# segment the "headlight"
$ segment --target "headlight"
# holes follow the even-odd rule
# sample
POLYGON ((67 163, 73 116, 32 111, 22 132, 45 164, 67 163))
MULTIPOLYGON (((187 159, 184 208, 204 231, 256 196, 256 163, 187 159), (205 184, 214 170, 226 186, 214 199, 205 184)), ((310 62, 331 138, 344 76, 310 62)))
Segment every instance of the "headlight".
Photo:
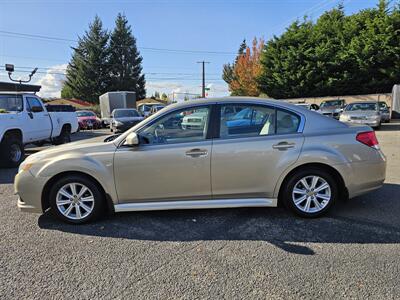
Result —
POLYGON ((350 120, 350 117, 345 115, 341 115, 340 117, 340 121, 346 122, 350 120))
POLYGON ((122 122, 118 121, 114 121, 114 125, 117 126, 121 126, 124 124, 122 122))

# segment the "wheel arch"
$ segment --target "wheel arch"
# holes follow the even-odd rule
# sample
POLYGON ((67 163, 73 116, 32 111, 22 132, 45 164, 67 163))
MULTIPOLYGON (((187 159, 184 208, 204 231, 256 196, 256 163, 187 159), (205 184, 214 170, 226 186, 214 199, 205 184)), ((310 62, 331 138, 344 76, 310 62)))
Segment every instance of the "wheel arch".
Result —
POLYGON ((22 143, 23 141, 23 135, 22 130, 17 128, 12 128, 14 129, 7 129, 4 133, 1 141, 8 137, 15 136, 21 140, 22 143))
POLYGON ((101 183, 94 177, 87 173, 80 171, 65 171, 55 175, 48 180, 44 186, 41 196, 42 211, 45 212, 50 206, 49 200, 50 190, 54 183, 61 178, 65 176, 77 175, 85 177, 90 180, 94 182, 98 187, 102 193, 105 196, 107 212, 110 213, 114 213, 114 204, 111 197, 105 190, 101 183))
POLYGON ((348 199, 348 190, 345 183, 344 179, 342 175, 337 169, 332 166, 322 163, 316 162, 318 163, 307 163, 299 165, 290 170, 284 177, 279 186, 278 193, 278 204, 282 198, 283 189, 286 185, 287 181, 291 178, 291 176, 300 170, 310 168, 316 168, 321 169, 327 172, 331 175, 338 181, 339 185, 339 188, 340 198, 348 199), (345 187, 342 190, 340 187, 341 186, 345 187))

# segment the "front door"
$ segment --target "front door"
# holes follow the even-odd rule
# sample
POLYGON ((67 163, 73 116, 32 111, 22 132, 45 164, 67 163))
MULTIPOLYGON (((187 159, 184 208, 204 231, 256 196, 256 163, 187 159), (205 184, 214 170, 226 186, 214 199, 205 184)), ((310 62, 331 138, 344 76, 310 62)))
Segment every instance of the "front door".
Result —
POLYGON ((195 107, 174 111, 160 117, 137 131, 141 143, 136 147, 120 146, 114 156, 114 173, 117 192, 120 203, 151 201, 185 200, 206 199, 211 196, 210 169, 210 162, 212 142, 207 137, 207 132, 210 116, 210 106, 195 106, 195 107), (182 124, 191 124, 194 126, 186 126, 182 124))
POLYGON ((297 133, 301 118, 293 113, 267 106, 250 104, 227 104, 221 105, 220 130, 220 137, 215 139, 213 143, 212 162, 212 190, 214 198, 250 198, 254 197, 267 198, 272 198, 277 180, 284 170, 298 159, 304 139, 301 133, 297 133), (233 110, 237 113, 232 114, 233 110))
POLYGON ((29 115, 27 122, 27 126, 31 133, 31 140, 36 141, 48 139, 50 138, 52 126, 48 111, 45 111, 41 101, 35 97, 26 97, 27 106, 27 110, 29 115))

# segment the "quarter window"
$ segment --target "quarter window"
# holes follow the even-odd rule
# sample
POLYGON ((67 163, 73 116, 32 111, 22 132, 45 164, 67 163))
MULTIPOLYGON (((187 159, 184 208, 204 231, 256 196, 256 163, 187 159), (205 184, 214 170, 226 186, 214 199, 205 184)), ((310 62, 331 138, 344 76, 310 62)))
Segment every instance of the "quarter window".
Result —
POLYGON ((208 125, 210 113, 210 106, 204 107, 194 107, 176 111, 170 113, 165 116, 161 117, 157 120, 139 131, 139 135, 147 144, 163 144, 180 143, 201 141, 206 139, 208 125))
POLYGON ((299 116, 295 115, 295 114, 288 111, 277 109, 277 129, 276 134, 281 134, 296 133, 298 129, 300 123, 300 119, 299 116))

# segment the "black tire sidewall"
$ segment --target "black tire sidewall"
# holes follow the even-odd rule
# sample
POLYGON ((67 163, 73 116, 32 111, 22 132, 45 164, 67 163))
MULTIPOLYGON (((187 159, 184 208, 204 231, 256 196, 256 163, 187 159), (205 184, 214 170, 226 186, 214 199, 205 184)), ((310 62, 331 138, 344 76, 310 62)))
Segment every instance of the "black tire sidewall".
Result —
POLYGON ((23 160, 24 160, 25 154, 24 150, 24 146, 21 140, 20 139, 11 137, 12 138, 7 138, 0 143, 0 152, 2 163, 3 164, 8 167, 18 167, 23 160), (11 150, 12 145, 17 145, 20 149, 21 153, 21 157, 19 161, 13 161, 10 156, 11 150))
POLYGON ((326 171, 318 169, 309 168, 304 170, 300 170, 293 175, 286 183, 286 187, 284 189, 282 197, 285 206, 292 211, 301 217, 312 218, 318 217, 326 214, 337 201, 338 197, 339 197, 338 184, 333 175, 326 171), (306 213, 297 208, 293 201, 292 196, 292 192, 295 185, 300 179, 309 176, 314 176, 312 175, 318 176, 322 178, 327 181, 330 186, 331 190, 331 199, 326 207, 324 207, 321 211, 313 213, 306 213))
POLYGON ((91 179, 84 176, 76 175, 69 175, 56 181, 52 186, 49 196, 49 203, 52 211, 55 216, 61 220, 68 223, 77 224, 81 224, 93 221, 99 218, 104 212, 104 196, 101 190, 95 182, 91 179), (82 219, 78 220, 69 219, 62 214, 58 209, 56 203, 56 197, 57 193, 61 187, 69 183, 73 183, 74 182, 83 184, 89 188, 93 194, 94 198, 94 206, 93 210, 89 215, 82 219))

